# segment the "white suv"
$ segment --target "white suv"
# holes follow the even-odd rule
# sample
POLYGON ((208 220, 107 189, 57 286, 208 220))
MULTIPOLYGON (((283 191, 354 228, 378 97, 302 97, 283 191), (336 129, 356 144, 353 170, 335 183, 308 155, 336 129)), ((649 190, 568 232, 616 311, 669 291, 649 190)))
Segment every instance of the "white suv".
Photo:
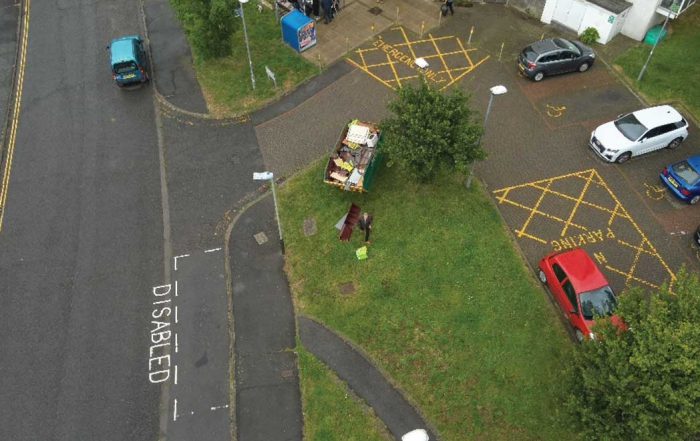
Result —
POLYGON ((688 123, 672 106, 664 105, 645 109, 622 115, 615 120, 601 125, 592 132, 589 145, 601 158, 609 162, 623 163, 633 157, 663 148, 675 149, 688 135, 688 123))

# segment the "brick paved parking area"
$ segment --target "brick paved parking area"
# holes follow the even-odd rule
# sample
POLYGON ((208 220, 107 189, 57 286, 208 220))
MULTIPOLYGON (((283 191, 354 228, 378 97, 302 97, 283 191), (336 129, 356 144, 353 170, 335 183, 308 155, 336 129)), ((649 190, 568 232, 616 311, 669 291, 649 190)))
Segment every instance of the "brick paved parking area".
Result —
POLYGON ((497 84, 504 84, 510 92, 496 98, 485 132, 484 145, 489 157, 477 167, 477 173, 486 184, 505 220, 533 268, 546 253, 581 246, 598 262, 617 293, 634 284, 653 289, 665 282, 672 283, 682 264, 695 271, 700 268, 700 255, 689 236, 700 221, 700 208, 676 202, 660 183, 658 174, 664 166, 692 154, 700 153, 697 128, 691 128, 690 138, 676 151, 665 150, 635 159, 624 165, 603 163, 587 146, 591 130, 623 113, 645 107, 600 61, 588 72, 548 78, 537 84, 519 75, 514 60, 504 58, 501 62, 493 59, 475 71, 465 86, 472 94, 474 103, 483 109, 488 99, 488 88, 497 84))

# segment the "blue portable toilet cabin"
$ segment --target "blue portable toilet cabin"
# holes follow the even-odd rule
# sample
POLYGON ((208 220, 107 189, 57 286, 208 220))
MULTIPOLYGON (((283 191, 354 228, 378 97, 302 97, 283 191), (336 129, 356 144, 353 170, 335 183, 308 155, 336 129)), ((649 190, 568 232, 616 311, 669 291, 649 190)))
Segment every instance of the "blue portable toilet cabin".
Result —
POLYGON ((301 52, 315 45, 316 43, 316 36, 315 21, 297 10, 293 10, 287 14, 281 19, 282 31, 284 41, 297 51, 301 52))

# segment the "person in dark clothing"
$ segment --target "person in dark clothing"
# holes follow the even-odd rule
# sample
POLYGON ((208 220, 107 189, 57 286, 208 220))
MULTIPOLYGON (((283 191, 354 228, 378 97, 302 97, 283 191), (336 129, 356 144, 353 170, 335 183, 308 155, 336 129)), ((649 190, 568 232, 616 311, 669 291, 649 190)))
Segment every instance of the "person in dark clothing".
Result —
POLYGON ((333 19, 332 8, 332 0, 322 0, 322 5, 324 17, 324 23, 326 24, 330 23, 333 19))
MULTIPOLYGON (((445 0, 445 5, 452 15, 454 15, 453 2, 455 0, 445 0)), ((446 11, 445 14, 446 16, 446 11)))
POLYGON ((368 212, 364 212, 359 221, 359 229, 365 232, 365 243, 370 243, 370 234, 372 227, 373 218, 368 212))

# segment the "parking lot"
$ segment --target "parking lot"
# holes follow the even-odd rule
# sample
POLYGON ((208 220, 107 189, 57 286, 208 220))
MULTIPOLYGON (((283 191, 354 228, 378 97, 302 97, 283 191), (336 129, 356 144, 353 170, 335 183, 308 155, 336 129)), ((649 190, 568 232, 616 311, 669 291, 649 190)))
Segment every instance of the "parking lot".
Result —
MULTIPOLYGON (((484 138, 489 158, 478 166, 479 174, 486 183, 510 229, 533 267, 547 253, 581 246, 595 258, 617 292, 633 285, 655 288, 666 282, 673 284, 677 271, 684 265, 697 270, 700 260, 698 251, 690 237, 700 221, 700 208, 677 201, 661 184, 658 175, 663 167, 698 152, 697 128, 691 125, 689 139, 675 151, 663 150, 634 159, 623 165, 602 162, 587 146, 591 130, 623 113, 646 107, 600 61, 588 72, 547 78, 538 84, 519 76, 514 62, 488 63, 474 75, 474 84, 505 84, 510 93, 496 98, 484 138)), ((483 101, 485 96, 474 97, 483 101)))

